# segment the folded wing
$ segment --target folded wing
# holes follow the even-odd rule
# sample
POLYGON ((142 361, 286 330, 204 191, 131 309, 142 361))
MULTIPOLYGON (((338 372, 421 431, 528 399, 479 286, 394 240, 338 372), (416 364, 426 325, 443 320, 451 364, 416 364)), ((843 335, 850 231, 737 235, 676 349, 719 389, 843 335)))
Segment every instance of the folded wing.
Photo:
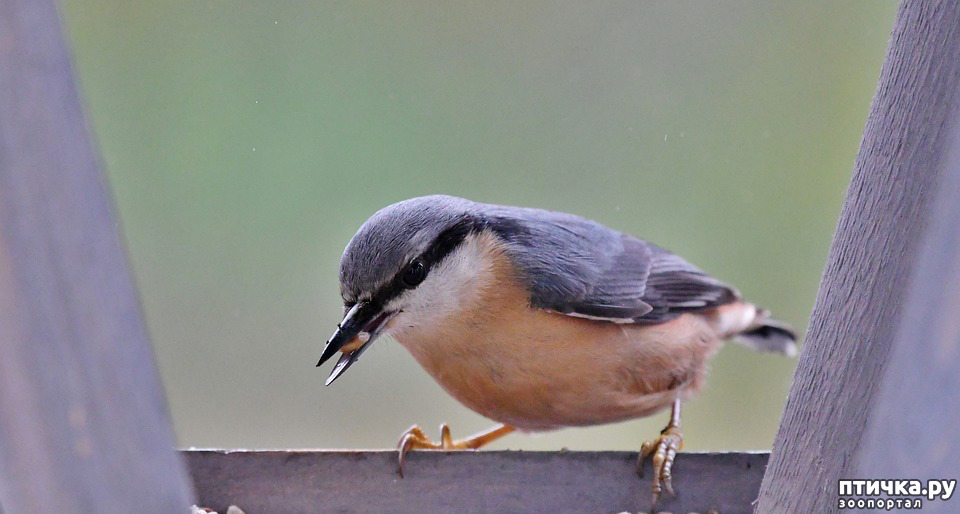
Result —
POLYGON ((733 288, 713 278, 675 254, 653 244, 613 230, 593 221, 569 214, 538 210, 502 207, 487 222, 508 244, 508 253, 526 277, 531 289, 531 302, 533 306, 573 316, 623 323, 655 324, 671 320, 685 312, 700 311, 735 301, 740 297, 733 288))

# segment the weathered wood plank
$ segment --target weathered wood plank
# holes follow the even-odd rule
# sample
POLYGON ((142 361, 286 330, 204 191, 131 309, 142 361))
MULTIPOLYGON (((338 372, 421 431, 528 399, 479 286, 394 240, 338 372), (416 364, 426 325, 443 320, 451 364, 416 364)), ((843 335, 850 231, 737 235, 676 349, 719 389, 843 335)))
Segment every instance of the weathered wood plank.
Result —
MULTIPOLYGON (((960 289, 960 155, 960 124, 953 124, 951 149, 942 167, 945 179, 938 196, 930 225, 925 235, 917 272, 913 278, 904 313, 858 460, 860 478, 960 479, 960 439, 956 436, 960 423, 960 289)), ((948 502, 924 500, 923 512, 957 512, 960 507, 956 498, 948 502)), ((960 105, 955 104, 952 119, 960 121, 960 105)))
POLYGON ((135 291, 120 243, 108 193, 99 171, 93 142, 85 121, 55 3, 51 0, 3 0, 0 4, 0 354, 0 502, 9 513, 94 512, 185 512, 192 496, 185 469, 173 447, 173 435, 135 291))
MULTIPOLYGON (((443 452, 414 452, 409 455, 403 480, 396 473, 396 451, 228 451, 194 450, 184 452, 196 487, 200 505, 223 512, 232 503, 249 512, 307 513, 312 512, 595 512, 650 511, 650 466, 645 467, 646 479, 635 475, 636 452, 519 452, 515 451, 443 452)), ((749 512, 757 493, 767 459, 766 453, 679 454, 674 467, 674 482, 679 497, 660 501, 663 511, 705 513, 712 509, 725 514, 749 512)))
POLYGON ((760 493, 757 512, 824 512, 836 510, 838 479, 850 477, 855 470, 854 459, 871 413, 899 320, 903 317, 911 271, 915 268, 922 235, 930 217, 932 200, 942 183, 944 156, 951 143, 949 128, 960 122, 956 108, 960 83, 960 2, 904 0, 900 7, 889 48, 813 313, 793 384, 760 493))

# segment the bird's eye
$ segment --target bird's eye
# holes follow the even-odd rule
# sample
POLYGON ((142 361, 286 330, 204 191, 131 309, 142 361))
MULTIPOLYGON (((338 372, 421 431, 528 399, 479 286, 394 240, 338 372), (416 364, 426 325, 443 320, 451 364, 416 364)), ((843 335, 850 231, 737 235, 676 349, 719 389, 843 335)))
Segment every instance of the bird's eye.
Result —
POLYGON ((412 287, 419 285, 425 278, 426 274, 426 268, 422 261, 418 260, 414 260, 405 271, 402 279, 405 285, 412 287))

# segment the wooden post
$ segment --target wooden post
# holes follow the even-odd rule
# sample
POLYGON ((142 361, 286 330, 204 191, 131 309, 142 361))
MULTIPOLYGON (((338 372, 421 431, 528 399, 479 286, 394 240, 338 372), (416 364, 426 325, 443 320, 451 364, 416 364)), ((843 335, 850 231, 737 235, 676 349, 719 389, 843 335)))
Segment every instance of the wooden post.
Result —
POLYGON ((52 0, 3 0, 0 4, 0 356, 0 503, 9 513, 96 512, 187 512, 193 495, 183 465, 173 447, 174 439, 133 283, 120 242, 109 195, 99 171, 94 146, 85 121, 56 7, 52 0))
MULTIPOLYGON (((960 288, 960 123, 953 123, 949 155, 941 168, 945 176, 921 250, 918 269, 913 278, 891 355, 868 426, 858 461, 860 478, 960 479, 960 442, 956 436, 960 424, 960 288)), ((950 501, 923 501, 923 512, 957 512, 960 496, 950 501)), ((953 120, 960 120, 960 105, 954 105, 953 120)))
MULTIPOLYGON (((871 416, 872 411, 897 328, 905 318, 911 272, 917 267, 921 238, 932 215, 932 199, 944 184, 945 158, 951 145, 957 144, 950 132, 960 121, 960 3, 953 0, 904 0, 900 7, 868 122, 826 267, 794 381, 761 488, 757 512, 824 512, 837 510, 838 479, 851 477, 856 471, 854 459, 871 416)), ((938 408, 935 397, 903 399, 926 403, 923 413, 938 408)), ((922 304, 931 309, 930 299, 941 293, 936 289, 914 293, 927 299, 922 304)), ((912 452, 907 440, 903 449, 884 447, 884 451, 912 452)), ((890 403, 879 412, 903 413, 890 403)), ((955 309, 942 314, 956 317, 955 309)), ((936 309, 951 309, 945 304, 936 309)))

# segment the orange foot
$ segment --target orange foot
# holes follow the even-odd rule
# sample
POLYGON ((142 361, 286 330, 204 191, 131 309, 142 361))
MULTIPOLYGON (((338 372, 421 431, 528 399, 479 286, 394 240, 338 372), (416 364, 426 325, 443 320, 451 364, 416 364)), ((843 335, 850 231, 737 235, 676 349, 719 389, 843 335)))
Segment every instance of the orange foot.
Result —
POLYGON ((460 450, 477 449, 515 430, 514 428, 506 425, 499 425, 491 429, 460 440, 453 440, 448 425, 444 423, 441 427, 441 441, 437 443, 430 440, 419 426, 415 425, 406 430, 401 436, 398 446, 398 474, 403 477, 405 457, 410 451, 416 449, 439 450, 460 450))
POLYGON ((672 496, 676 496, 672 486, 672 466, 677 453, 682 448, 683 438, 680 429, 680 402, 676 401, 673 406, 670 421, 656 440, 644 442, 641 447, 640 457, 637 464, 637 473, 642 476, 642 464, 647 457, 652 455, 653 478, 652 491, 652 498, 653 506, 656 506, 663 489, 672 496))

